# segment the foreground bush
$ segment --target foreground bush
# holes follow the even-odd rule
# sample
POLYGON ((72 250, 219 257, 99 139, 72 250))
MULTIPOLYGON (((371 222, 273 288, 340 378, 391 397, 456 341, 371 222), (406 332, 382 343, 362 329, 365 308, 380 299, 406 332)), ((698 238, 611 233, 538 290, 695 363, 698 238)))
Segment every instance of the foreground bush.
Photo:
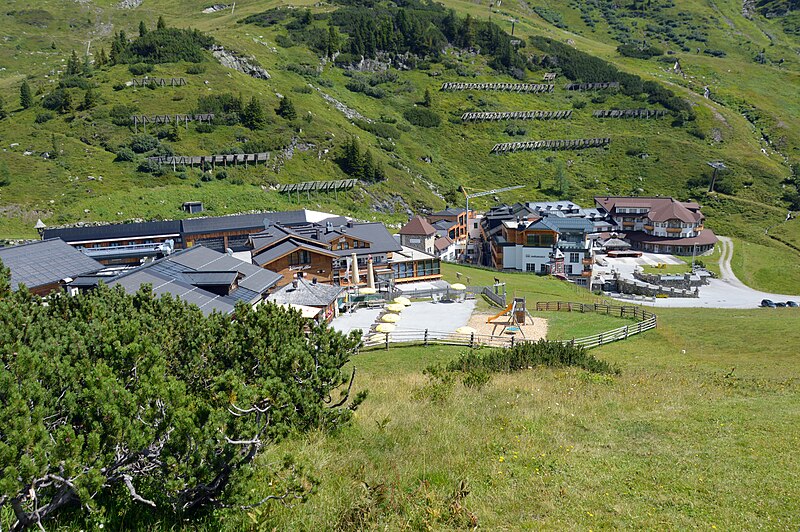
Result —
POLYGON ((150 514, 187 517, 203 508, 263 502, 264 493, 232 496, 252 462, 269 443, 297 431, 335 427, 348 421, 364 395, 352 399, 337 390, 353 378, 341 371, 360 341, 356 336, 345 336, 325 327, 311 326, 297 314, 267 303, 255 310, 241 303, 233 318, 217 314, 205 317, 199 309, 172 298, 155 298, 148 287, 130 296, 121 290, 101 287, 89 294, 70 297, 61 294, 44 301, 23 290, 11 294, 6 273, 0 267, 0 517, 14 530, 41 525, 41 521, 62 515, 98 521, 104 514, 125 521, 122 511, 137 519, 150 514))
POLYGON ((599 359, 588 353, 584 348, 558 342, 549 342, 544 339, 537 342, 522 342, 511 348, 502 348, 487 350, 472 350, 464 353, 457 359, 448 364, 447 369, 451 371, 473 372, 482 370, 490 372, 501 372, 508 373, 538 366, 546 366, 557 367, 574 366, 596 373, 619 373, 619 369, 615 366, 599 359))

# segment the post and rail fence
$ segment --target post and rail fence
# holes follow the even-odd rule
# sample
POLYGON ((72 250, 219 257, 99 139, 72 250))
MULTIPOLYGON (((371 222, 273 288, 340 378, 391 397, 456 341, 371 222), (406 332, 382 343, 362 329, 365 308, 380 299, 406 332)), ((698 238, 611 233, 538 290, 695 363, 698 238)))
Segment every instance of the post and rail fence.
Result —
MULTIPOLYGON (((593 304, 570 302, 552 301, 550 302, 537 302, 535 306, 536 312, 546 312, 561 311, 587 313, 592 312, 636 320, 635 323, 585 337, 551 341, 574 345, 588 349, 625 339, 657 327, 657 316, 638 306, 626 305, 593 304)), ((436 331, 428 329, 403 329, 388 333, 369 333, 362 344, 366 348, 388 347, 397 344, 410 345, 429 344, 462 346, 473 348, 482 346, 512 348, 518 343, 531 341, 510 336, 485 335, 474 333, 460 333, 436 331)), ((490 298, 498 297, 495 293, 490 296, 484 292, 490 298)))

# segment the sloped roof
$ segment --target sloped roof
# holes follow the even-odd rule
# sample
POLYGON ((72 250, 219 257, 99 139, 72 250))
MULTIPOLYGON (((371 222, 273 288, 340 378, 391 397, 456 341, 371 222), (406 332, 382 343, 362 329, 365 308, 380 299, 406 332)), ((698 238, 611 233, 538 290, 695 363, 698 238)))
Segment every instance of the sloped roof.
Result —
POLYGON ((353 223, 349 225, 337 227, 337 230, 343 234, 347 234, 359 240, 365 241, 370 243, 369 248, 361 248, 346 250, 331 250, 331 252, 338 256, 348 256, 354 252, 360 255, 386 253, 400 251, 402 248, 392 236, 383 223, 377 222, 369 222, 367 223, 353 223))
POLYGON ((630 208, 649 209, 648 218, 655 222, 659 222, 676 219, 689 223, 698 222, 705 217, 699 212, 700 206, 695 202, 689 202, 683 203, 671 197, 630 197, 608 196, 606 197, 595 197, 595 202, 609 213, 620 208, 630 208))
POLYGON ((447 207, 446 209, 430 214, 433 216, 457 216, 465 212, 465 208, 447 207))
POLYGON ((107 240, 133 238, 145 236, 179 236, 181 229, 181 221, 151 221, 153 222, 129 223, 122 223, 76 227, 44 229, 43 235, 44 239, 60 238, 66 242, 74 243, 79 242, 89 242, 99 240, 107 240))
POLYGON ((663 222, 669 220, 677 219, 683 222, 692 223, 696 223, 703 219, 703 215, 698 212, 691 211, 681 203, 669 197, 669 202, 660 202, 653 207, 648 214, 648 218, 655 222, 663 222))
POLYGON ((434 243, 434 247, 437 252, 441 252, 445 250, 454 243, 448 236, 442 236, 444 237, 437 238, 434 243))
POLYGON ((345 289, 341 287, 309 282, 302 278, 296 279, 297 284, 296 288, 292 282, 278 290, 269 296, 267 300, 279 304, 300 305, 314 307, 326 307, 335 301, 345 289))
POLYGON ((232 313, 237 301, 252 303, 259 301, 267 291, 282 279, 281 275, 242 261, 228 255, 200 246, 195 246, 124 272, 116 276, 83 276, 70 285, 89 289, 102 281, 111 286, 122 286, 128 293, 134 293, 144 284, 152 284, 155 296, 168 293, 189 303, 196 304, 205 314, 209 314, 215 310, 224 313, 232 313), (217 286, 231 286, 239 279, 230 295, 221 296, 208 291, 202 287, 217 286))
POLYGON ((304 240, 293 238, 289 238, 270 248, 265 249, 252 257, 256 265, 263 266, 272 262, 277 259, 297 250, 306 250, 310 252, 323 254, 331 257, 335 256, 331 251, 323 247, 312 245, 304 240))
POLYGON ((420 216, 414 216, 399 232, 400 235, 420 236, 432 236, 436 231, 433 226, 420 216))
POLYGON ((226 296, 221 296, 205 291, 186 282, 157 271, 149 271, 145 268, 138 268, 128 274, 120 276, 109 282, 109 286, 122 286, 127 293, 136 293, 143 284, 151 284, 154 296, 169 294, 191 304, 197 305, 204 314, 208 315, 215 311, 228 314, 234 311, 236 299, 226 296))
POLYGON ((11 286, 15 291, 20 283, 29 288, 33 288, 58 282, 66 278, 75 278, 82 274, 93 273, 102 269, 103 265, 74 248, 59 238, 55 238, 11 247, 0 248, 0 261, 11 270, 11 286))

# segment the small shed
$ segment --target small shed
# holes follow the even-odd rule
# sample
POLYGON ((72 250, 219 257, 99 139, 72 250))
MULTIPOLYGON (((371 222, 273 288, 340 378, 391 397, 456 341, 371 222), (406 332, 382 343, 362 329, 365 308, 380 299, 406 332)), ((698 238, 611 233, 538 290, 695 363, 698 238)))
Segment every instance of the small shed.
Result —
POLYGON ((186 212, 191 214, 203 212, 204 208, 203 203, 199 201, 187 201, 182 204, 182 209, 186 212))

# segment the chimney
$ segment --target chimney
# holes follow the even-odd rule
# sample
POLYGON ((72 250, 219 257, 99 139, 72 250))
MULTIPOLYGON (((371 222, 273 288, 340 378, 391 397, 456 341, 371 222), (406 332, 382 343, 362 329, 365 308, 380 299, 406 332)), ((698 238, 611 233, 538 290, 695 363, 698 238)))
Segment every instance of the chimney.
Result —
POLYGON ((354 225, 353 221, 351 220, 349 220, 346 225, 347 225, 348 228, 352 228, 354 225))
POLYGON ((298 280, 296 279, 292 281, 292 287, 293 289, 297 289, 298 287, 298 280))
POLYGON ((315 276, 312 280, 312 284, 315 285, 316 285, 318 280, 315 276))

